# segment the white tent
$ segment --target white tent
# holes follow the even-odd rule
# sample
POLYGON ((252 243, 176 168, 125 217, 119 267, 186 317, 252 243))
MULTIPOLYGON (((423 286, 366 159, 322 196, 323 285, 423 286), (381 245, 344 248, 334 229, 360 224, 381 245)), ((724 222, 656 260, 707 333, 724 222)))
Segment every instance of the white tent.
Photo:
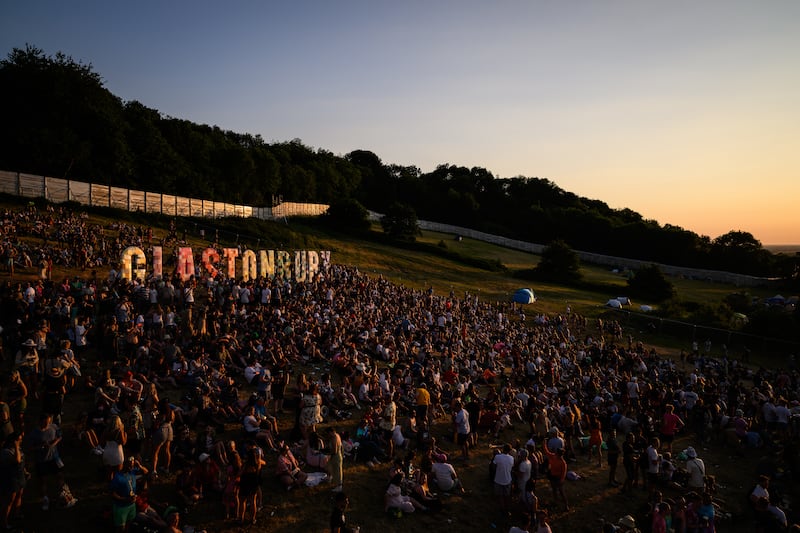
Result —
POLYGON ((619 300, 615 299, 611 299, 607 301, 605 305, 612 308, 618 309, 622 308, 622 304, 619 300))

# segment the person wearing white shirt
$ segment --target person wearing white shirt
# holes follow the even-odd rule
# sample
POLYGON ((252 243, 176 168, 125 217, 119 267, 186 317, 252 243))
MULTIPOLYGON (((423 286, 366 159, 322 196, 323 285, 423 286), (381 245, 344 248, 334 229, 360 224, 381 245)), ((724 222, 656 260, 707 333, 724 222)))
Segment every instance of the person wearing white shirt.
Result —
POLYGON ((494 487, 495 493, 500 499, 501 507, 502 511, 508 513, 510 510, 510 503, 513 480, 512 475, 515 461, 513 456, 510 455, 511 445, 507 443, 503 445, 503 451, 494 456, 492 463, 495 467, 494 480, 494 487))
POLYGON ((244 370, 244 376, 248 384, 253 384, 253 379, 261 373, 261 366, 257 361, 252 361, 244 370))
POLYGON ((517 467, 517 472, 516 485, 520 495, 521 500, 526 489, 527 482, 531 478, 532 468, 532 464, 528 457, 528 453, 527 449, 521 449, 518 454, 519 460, 517 467))
POLYGON ((439 489, 444 492, 450 492, 454 490, 458 490, 463 494, 465 491, 456 473, 454 468, 451 464, 444 462, 442 457, 437 455, 431 471, 436 481, 436 483, 439 489))
POLYGON ((456 427, 457 437, 457 442, 462 448, 462 455, 466 461, 469 457, 469 438, 471 429, 470 425, 468 412, 464 409, 460 400, 457 400, 454 404, 454 409, 455 413, 454 418, 454 423, 456 427))
POLYGON ((398 423, 393 429, 391 439, 396 449, 403 449, 407 448, 410 443, 410 440, 405 438, 402 431, 402 427, 398 423))
POLYGON ((705 466, 703 461, 699 459, 695 450, 692 446, 683 451, 687 457, 686 466, 686 470, 689 477, 687 484, 690 488, 697 490, 703 490, 705 483, 705 466))

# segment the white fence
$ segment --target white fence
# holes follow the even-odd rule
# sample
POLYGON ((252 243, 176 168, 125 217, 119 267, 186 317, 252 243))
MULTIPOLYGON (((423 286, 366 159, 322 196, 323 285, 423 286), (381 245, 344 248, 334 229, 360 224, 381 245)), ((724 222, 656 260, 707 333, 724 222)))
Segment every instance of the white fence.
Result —
POLYGON ((48 177, 4 171, 0 171, 0 192, 30 198, 44 198, 55 203, 75 201, 83 205, 98 207, 109 207, 133 211, 164 214, 171 216, 183 216, 209 218, 234 217, 253 217, 270 220, 294 216, 316 216, 326 213, 328 205, 286 202, 274 207, 255 207, 172 195, 48 177))
MULTIPOLYGON (((664 274, 676 277, 731 284, 743 287, 765 286, 771 282, 770 278, 759 277, 720 271, 700 269, 655 263, 664 274)), ((452 234, 492 243, 506 247, 536 254, 541 254, 546 247, 545 245, 526 242, 489 234, 474 230, 440 223, 420 220, 419 225, 421 229, 452 234)), ((653 264, 655 262, 609 256, 589 252, 575 251, 581 261, 591 264, 634 270, 653 264)), ((376 219, 381 216, 376 213, 371 213, 371 218, 376 219)))

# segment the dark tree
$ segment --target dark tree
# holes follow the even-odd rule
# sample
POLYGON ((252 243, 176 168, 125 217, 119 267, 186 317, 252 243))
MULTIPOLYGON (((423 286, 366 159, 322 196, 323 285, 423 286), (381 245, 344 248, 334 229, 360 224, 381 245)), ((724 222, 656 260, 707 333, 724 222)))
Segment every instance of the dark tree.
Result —
POLYGON ((415 241, 417 236, 421 234, 416 213, 414 209, 406 204, 395 203, 388 207, 386 214, 381 219, 381 224, 384 231, 387 235, 398 240, 415 241))
POLYGON ((356 199, 343 199, 330 205, 325 217, 328 222, 332 227, 343 230, 349 230, 364 231, 370 228, 369 213, 356 199))
POLYGON ((669 299, 675 295, 675 289, 673 285, 664 275, 657 265, 650 265, 641 268, 635 272, 634 276, 628 280, 628 284, 631 294, 635 297, 646 299, 659 302, 669 299))
POLYGON ((540 262, 535 269, 535 275, 540 279, 551 281, 566 282, 572 282, 579 281, 582 277, 580 270, 580 261, 578 255, 563 241, 559 240, 555 240, 548 245, 543 251, 540 262))

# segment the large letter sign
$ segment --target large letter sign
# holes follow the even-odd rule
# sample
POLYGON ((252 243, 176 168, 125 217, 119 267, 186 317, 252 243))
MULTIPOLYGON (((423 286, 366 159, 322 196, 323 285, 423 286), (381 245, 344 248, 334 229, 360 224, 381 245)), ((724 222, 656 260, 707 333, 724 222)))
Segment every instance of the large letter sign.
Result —
POLYGON ((195 275, 194 259, 193 256, 192 248, 188 247, 180 247, 178 251, 177 273, 182 281, 186 281, 195 275))
MULTIPOLYGON (((330 251, 296 251, 292 254, 283 250, 261 250, 257 251, 246 249, 240 253, 238 248, 223 248, 222 253, 210 247, 203 250, 199 257, 200 265, 196 270, 194 253, 191 247, 178 247, 175 273, 184 282, 194 276, 214 278, 221 274, 230 279, 237 279, 237 273, 243 281, 251 281, 259 277, 293 279, 300 282, 313 281, 320 271, 326 271, 330 263, 330 251)), ((123 251, 121 257, 121 275, 123 279, 146 279, 147 275, 146 265, 147 257, 145 253, 140 247, 130 246, 123 251)), ((152 253, 152 277, 158 279, 163 278, 163 251, 161 246, 154 246, 152 253)))
POLYGON ((122 253, 121 261, 122 267, 122 278, 130 280, 135 278, 137 279, 144 280, 146 276, 145 264, 146 258, 144 252, 141 248, 134 246, 129 246, 122 253))

